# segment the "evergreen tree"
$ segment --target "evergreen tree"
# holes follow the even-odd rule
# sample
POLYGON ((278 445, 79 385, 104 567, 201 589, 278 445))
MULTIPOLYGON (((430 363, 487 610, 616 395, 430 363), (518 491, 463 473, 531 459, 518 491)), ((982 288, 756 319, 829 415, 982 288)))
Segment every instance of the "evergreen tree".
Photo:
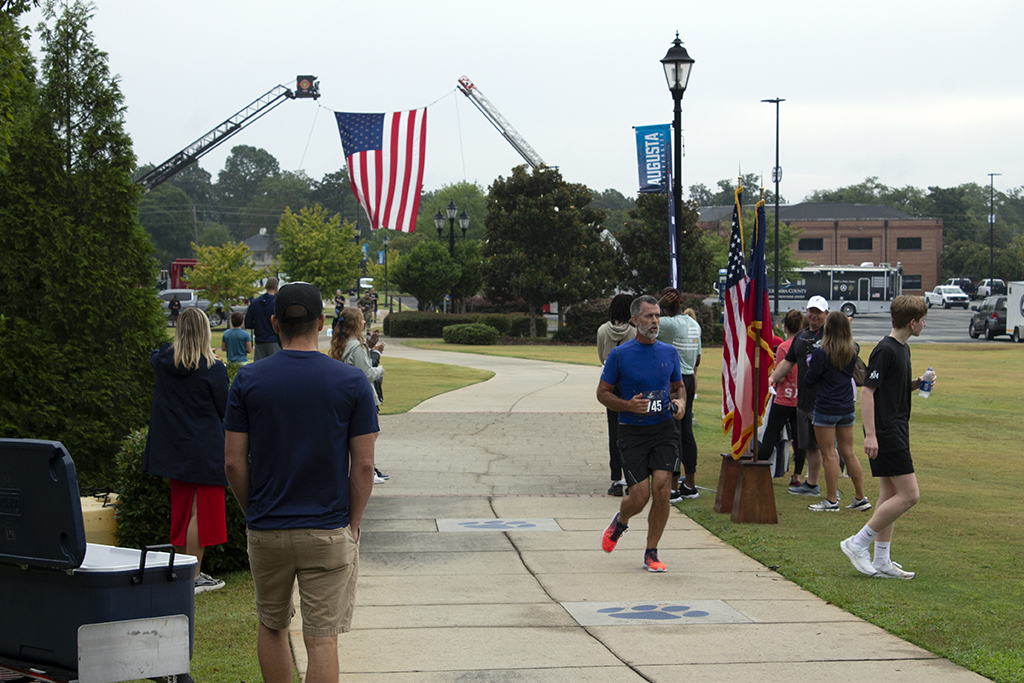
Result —
POLYGON ((125 435, 148 422, 153 374, 148 362, 149 352, 165 338, 164 319, 153 288, 157 276, 150 243, 138 219, 139 187, 130 180, 135 163, 130 140, 124 130, 122 95, 88 29, 90 9, 79 2, 61 7, 58 17, 52 3, 45 8, 49 25, 41 29, 43 49, 42 77, 38 88, 27 82, 17 87, 10 151, 12 161, 0 174, 0 387, 0 432, 2 436, 61 440, 69 449, 85 481, 110 481, 114 454, 125 435))

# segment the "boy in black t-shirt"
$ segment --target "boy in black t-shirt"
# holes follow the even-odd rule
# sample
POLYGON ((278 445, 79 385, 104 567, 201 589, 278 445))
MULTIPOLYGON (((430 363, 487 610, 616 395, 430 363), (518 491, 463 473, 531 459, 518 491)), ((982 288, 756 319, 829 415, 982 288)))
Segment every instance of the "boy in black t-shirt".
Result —
POLYGON ((926 324, 927 307, 923 299, 901 294, 891 303, 892 331, 872 350, 861 394, 861 411, 865 434, 864 446, 869 459, 872 475, 879 478, 880 490, 878 503, 871 519, 857 534, 842 541, 840 547, 857 570, 867 575, 885 578, 913 579, 916 573, 905 570, 890 558, 890 545, 895 521, 918 502, 920 495, 909 447, 909 421, 911 406, 911 393, 919 387, 923 379, 935 382, 934 371, 931 377, 912 377, 910 350, 907 342, 911 336, 919 336, 926 324), (873 562, 868 548, 874 540, 875 553, 873 562))

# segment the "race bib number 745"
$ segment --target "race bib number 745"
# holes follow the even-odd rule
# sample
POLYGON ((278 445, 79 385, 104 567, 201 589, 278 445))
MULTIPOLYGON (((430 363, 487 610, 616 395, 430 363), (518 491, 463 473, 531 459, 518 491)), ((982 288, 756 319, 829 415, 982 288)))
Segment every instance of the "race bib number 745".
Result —
POLYGON ((650 413, 661 413, 668 409, 668 404, 665 390, 651 390, 653 391, 643 392, 642 396, 649 401, 647 412, 650 413))

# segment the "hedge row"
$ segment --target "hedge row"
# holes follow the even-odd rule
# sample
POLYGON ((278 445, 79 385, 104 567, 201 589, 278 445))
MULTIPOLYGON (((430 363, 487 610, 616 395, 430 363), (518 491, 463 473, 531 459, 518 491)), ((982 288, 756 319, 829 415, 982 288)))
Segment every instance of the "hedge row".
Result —
MULTIPOLYGON (((497 330, 500 336, 529 337, 529 315, 517 314, 450 314, 414 311, 404 311, 390 314, 384 318, 383 327, 384 334, 391 337, 416 338, 443 338, 444 328, 453 325, 468 325, 476 323, 483 323, 497 330)), ((547 337, 547 327, 545 318, 538 317, 538 337, 547 337)))
MULTIPOLYGON (((608 310, 612 299, 596 299, 571 306, 566 311, 562 330, 557 333, 558 341, 574 343, 594 343, 597 329, 608 320, 608 310)), ((723 328, 721 324, 722 308, 716 303, 710 306, 703 304, 705 296, 691 293, 682 293, 682 310, 692 308, 702 329, 702 346, 721 345, 723 328)))

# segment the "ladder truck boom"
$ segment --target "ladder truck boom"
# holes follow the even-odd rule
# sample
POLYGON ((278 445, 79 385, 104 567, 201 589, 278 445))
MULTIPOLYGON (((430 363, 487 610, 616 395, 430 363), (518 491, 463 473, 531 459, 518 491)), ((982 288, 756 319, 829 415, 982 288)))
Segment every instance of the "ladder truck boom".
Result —
POLYGON ((458 81, 458 89, 471 100, 474 104, 527 162, 534 168, 545 164, 542 158, 502 115, 494 106, 480 91, 467 76, 462 76, 458 81))
POLYGON ((148 192, 170 179, 195 162, 201 157, 238 132, 274 109, 287 99, 311 98, 315 99, 319 98, 319 82, 315 80, 315 76, 298 76, 295 92, 284 85, 278 85, 248 105, 231 117, 135 181, 148 192))

